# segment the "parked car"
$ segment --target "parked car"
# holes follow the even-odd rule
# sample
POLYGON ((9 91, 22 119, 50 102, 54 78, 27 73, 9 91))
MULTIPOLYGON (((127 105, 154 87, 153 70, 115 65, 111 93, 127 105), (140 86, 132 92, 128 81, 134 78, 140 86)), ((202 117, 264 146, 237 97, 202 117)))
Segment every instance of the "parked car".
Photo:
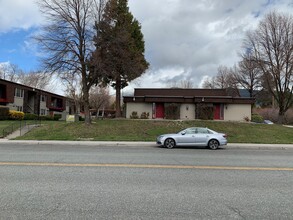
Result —
POLYGON ((204 146, 208 147, 213 150, 217 150, 219 146, 226 145, 227 143, 227 135, 222 133, 219 133, 210 129, 201 127, 190 127, 192 128, 187 128, 177 133, 173 134, 164 134, 157 137, 157 144, 158 144, 167 148, 173 148, 177 146, 204 146))

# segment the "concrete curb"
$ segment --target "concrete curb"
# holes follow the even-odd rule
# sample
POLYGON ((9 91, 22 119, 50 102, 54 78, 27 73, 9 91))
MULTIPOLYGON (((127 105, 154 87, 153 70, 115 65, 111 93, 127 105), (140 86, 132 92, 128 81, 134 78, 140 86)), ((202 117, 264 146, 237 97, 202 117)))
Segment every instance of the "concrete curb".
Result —
POLYGON ((254 149, 267 150, 271 149, 280 150, 293 149, 293 144, 262 144, 244 143, 229 143, 227 146, 227 148, 240 149, 254 149))

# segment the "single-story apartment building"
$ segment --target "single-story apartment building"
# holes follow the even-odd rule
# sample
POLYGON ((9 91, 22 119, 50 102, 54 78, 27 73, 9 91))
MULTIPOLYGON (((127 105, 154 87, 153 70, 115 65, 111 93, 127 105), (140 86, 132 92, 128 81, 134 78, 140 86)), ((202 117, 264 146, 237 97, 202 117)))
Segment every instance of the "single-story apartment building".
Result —
POLYGON ((170 88, 166 89, 162 88, 135 88, 133 96, 124 96, 123 100, 125 104, 125 108, 126 118, 131 118, 137 114, 139 118, 142 115, 149 115, 149 118, 156 119, 206 119, 215 120, 238 121, 251 120, 251 107, 254 102, 254 98, 240 97, 238 89, 192 89, 170 88))
POLYGON ((38 115, 49 115, 53 116, 55 114, 61 114, 64 119, 67 114, 71 114, 72 109, 73 105, 72 104, 72 100, 66 97, 56 94, 39 89, 31 87, 10 81, 5 80, 0 78, 0 105, 9 107, 10 110, 15 110, 38 115))

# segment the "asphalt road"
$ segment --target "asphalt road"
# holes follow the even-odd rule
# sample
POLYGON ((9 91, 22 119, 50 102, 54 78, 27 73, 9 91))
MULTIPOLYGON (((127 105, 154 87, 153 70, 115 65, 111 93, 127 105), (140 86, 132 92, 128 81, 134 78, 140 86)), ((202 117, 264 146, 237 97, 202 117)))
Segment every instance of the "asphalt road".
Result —
POLYGON ((188 148, 166 149, 153 146, 121 146, 57 145, 16 144, 0 143, 0 219, 293 219, 293 149, 280 150, 232 149, 227 148, 214 151, 201 148, 188 148))

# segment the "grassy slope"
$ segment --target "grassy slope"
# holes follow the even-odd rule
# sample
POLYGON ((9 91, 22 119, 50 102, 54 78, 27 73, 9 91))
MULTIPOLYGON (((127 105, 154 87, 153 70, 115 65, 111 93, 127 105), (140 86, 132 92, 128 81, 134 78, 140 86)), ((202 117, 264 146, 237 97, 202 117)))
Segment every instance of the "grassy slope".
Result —
POLYGON ((14 123, 15 123, 15 121, 11 121, 13 120, 9 121, 8 120, 6 121, 1 121, 0 119, 0 131, 1 131, 8 126, 14 123))
POLYGON ((157 136, 164 133, 174 133, 187 127, 198 126, 211 128, 211 129, 228 134, 228 142, 248 143, 293 144, 293 128, 289 128, 279 125, 252 124, 248 123, 205 121, 167 121, 145 120, 99 120, 90 125, 86 125, 82 122, 75 123, 57 122, 45 122, 44 126, 33 130, 24 136, 17 138, 19 139, 32 140, 85 140, 83 139, 94 140, 123 141, 155 141, 156 137, 157 136))

